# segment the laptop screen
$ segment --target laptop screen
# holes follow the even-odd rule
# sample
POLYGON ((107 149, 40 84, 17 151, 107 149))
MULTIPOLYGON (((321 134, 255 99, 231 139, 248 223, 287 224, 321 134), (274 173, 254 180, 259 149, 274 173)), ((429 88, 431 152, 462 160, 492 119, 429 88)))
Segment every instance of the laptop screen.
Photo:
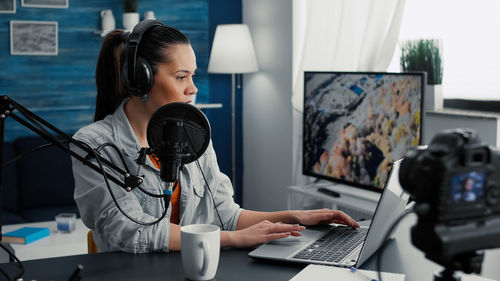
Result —
POLYGON ((391 226, 403 211, 408 201, 409 196, 402 188, 399 181, 399 169, 401 160, 394 162, 387 182, 383 193, 379 201, 372 220, 361 251, 361 254, 357 261, 357 265, 360 265, 370 257, 382 244, 387 232, 391 226))

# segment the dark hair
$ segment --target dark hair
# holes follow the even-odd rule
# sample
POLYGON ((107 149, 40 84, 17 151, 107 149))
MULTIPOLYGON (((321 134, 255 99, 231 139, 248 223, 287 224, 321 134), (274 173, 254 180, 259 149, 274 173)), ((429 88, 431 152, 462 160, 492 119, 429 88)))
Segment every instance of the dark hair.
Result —
MULTIPOLYGON (((122 85, 120 65, 121 54, 125 36, 123 31, 116 30, 109 33, 105 38, 102 44, 96 68, 96 81, 97 91, 94 121, 98 121, 104 119, 107 115, 112 114, 124 99, 128 96, 122 85)), ((157 71, 157 64, 170 61, 170 50, 174 45, 181 44, 189 44, 189 39, 182 33, 176 29, 168 26, 156 26, 146 31, 143 35, 138 50, 137 55, 146 60, 152 68, 154 75, 157 71)))

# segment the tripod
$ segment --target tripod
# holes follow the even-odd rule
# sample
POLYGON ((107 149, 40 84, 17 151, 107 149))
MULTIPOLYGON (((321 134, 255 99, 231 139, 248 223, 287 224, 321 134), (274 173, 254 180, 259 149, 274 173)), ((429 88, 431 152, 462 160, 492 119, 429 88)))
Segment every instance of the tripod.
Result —
POLYGON ((474 273, 480 273, 484 256, 484 252, 478 252, 474 251, 474 252, 457 255, 449 259, 435 258, 427 257, 430 259, 444 266, 445 267, 442 271, 434 273, 434 281, 460 281, 462 277, 455 275, 456 271, 462 271, 467 274, 474 273))

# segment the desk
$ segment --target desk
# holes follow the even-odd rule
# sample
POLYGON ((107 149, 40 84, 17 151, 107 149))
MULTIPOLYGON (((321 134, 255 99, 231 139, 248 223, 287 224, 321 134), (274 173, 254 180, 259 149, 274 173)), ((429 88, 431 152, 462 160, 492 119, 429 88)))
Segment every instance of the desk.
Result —
MULTIPOLYGON (((117 252, 86 255, 79 255, 27 261, 23 263, 25 269, 24 280, 67 280, 78 264, 84 265, 83 281, 102 280, 167 280, 171 281, 180 280, 185 281, 180 252, 143 254, 132 254, 117 252)), ((306 266, 301 264, 255 260, 247 256, 249 249, 223 249, 221 253, 219 265, 215 280, 221 281, 238 280, 289 280, 306 266)), ((401 226, 396 233, 396 240, 391 242, 384 253, 383 265, 382 270, 406 274, 406 281, 420 281, 433 280, 433 272, 441 267, 425 259, 422 253, 410 244, 408 228, 415 223, 415 217, 410 216, 402 222, 401 226)), ((500 249, 487 251, 483 265, 483 277, 500 280, 500 249)), ((17 266, 13 264, 1 264, 0 266, 12 275, 17 271, 17 266)), ((366 269, 375 269, 375 258, 371 257, 362 267, 366 269)))
MULTIPOLYGON (((382 271, 394 272, 399 273, 404 273, 406 277, 405 281, 433 281, 433 272, 442 270, 441 266, 426 259, 422 252, 411 244, 410 229, 416 222, 417 218, 415 214, 411 214, 402 221, 394 236, 395 239, 391 242, 383 253, 382 267, 382 271)), ((485 256, 482 266, 482 272, 481 276, 500 281, 500 248, 487 250, 485 256)), ((374 254, 361 268, 372 270, 376 270, 376 257, 374 254)))
POLYGON ((75 221, 75 230, 70 233, 58 233, 56 222, 52 221, 29 223, 6 225, 2 226, 2 233, 4 233, 16 230, 22 227, 48 227, 50 230, 50 235, 41 239, 28 244, 21 244, 11 243, 17 257, 22 261, 45 258, 82 254, 87 253, 87 234, 89 230, 83 223, 80 218, 75 221))

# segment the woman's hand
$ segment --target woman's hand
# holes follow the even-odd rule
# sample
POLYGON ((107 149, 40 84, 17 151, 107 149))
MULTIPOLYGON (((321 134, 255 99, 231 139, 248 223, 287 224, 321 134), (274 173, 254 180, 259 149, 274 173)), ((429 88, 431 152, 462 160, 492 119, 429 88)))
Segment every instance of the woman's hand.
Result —
POLYGON ((263 221, 251 226, 240 230, 221 233, 226 239, 222 237, 221 246, 230 246, 243 248, 250 247, 262 244, 268 241, 287 237, 291 235, 294 236, 301 236, 300 232, 306 228, 297 224, 274 223, 267 220, 263 221))
POLYGON ((301 224, 309 226, 311 225, 335 223, 347 225, 351 227, 358 228, 359 224, 353 219, 342 211, 324 208, 324 209, 311 210, 303 211, 297 211, 296 215, 297 221, 301 224))

